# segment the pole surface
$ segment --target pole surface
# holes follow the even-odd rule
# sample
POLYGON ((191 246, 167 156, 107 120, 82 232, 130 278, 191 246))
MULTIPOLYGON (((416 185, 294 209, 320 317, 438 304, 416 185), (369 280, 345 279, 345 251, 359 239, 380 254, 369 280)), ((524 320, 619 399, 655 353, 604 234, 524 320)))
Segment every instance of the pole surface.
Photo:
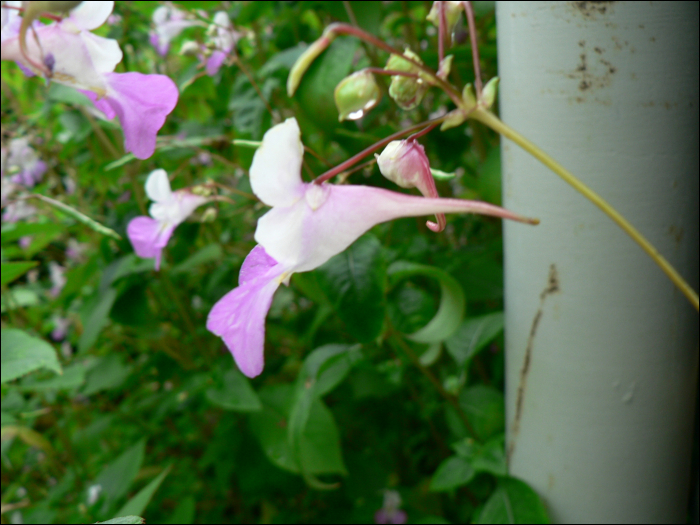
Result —
MULTIPOLYGON (((692 440, 698 371, 698 314, 655 264, 629 237, 597 208, 519 147, 504 139, 502 146, 503 206, 518 213, 541 218, 539 227, 504 222, 505 266, 507 447, 510 473, 530 483, 548 504, 554 523, 679 523, 687 520, 692 440)), ((498 2, 497 8, 501 119, 534 142, 602 196, 638 228, 697 290, 698 286, 698 26, 698 2, 498 2)))

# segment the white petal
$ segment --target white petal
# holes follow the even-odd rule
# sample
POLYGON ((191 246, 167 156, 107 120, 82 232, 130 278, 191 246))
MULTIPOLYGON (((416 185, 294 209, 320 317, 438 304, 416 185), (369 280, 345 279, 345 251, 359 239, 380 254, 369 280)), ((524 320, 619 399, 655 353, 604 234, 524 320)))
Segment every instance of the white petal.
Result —
POLYGON ((153 201, 160 203, 162 203, 173 200, 173 195, 167 174, 164 169, 157 169, 150 173, 145 184, 146 195, 153 201))
POLYGON ((250 170, 250 180, 253 191, 264 203, 270 206, 290 206, 303 195, 303 184, 301 178, 301 168, 303 153, 303 147, 300 137, 300 131, 295 118, 289 118, 283 123, 276 125, 265 133, 262 144, 256 152, 250 170))
POLYGON ((101 26, 107 19, 112 12, 114 5, 114 1, 84 1, 72 11, 69 18, 75 24, 82 29, 91 30, 101 26))
POLYGON ((117 41, 113 39, 104 38, 85 31, 81 33, 82 40, 89 54, 96 71, 100 73, 110 73, 114 71, 117 64, 123 59, 123 54, 117 41))

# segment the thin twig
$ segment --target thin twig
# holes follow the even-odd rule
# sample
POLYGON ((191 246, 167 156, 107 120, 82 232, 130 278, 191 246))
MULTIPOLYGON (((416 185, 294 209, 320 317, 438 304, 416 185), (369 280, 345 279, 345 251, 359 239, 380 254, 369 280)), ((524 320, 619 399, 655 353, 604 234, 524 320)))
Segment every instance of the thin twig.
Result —
POLYGON ((470 1, 464 1, 463 4, 464 5, 468 23, 471 43, 475 77, 475 87, 477 96, 477 100, 481 100, 482 94, 482 84, 478 46, 478 42, 477 38, 474 13, 472 5, 470 1))

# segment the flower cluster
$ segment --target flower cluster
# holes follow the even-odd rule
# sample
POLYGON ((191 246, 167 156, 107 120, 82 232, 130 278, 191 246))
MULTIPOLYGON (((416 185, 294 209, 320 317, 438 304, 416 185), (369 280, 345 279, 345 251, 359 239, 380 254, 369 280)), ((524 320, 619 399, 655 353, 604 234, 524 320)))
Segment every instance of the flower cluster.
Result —
MULTIPOLYGON (((20 29, 22 20, 17 10, 9 8, 3 3, 2 14, 1 59, 16 61, 27 74, 44 74, 43 70, 36 66, 41 64, 51 73, 50 80, 75 88, 89 97, 97 108, 109 119, 118 117, 124 132, 126 150, 143 159, 150 157, 155 149, 157 131, 163 126, 166 116, 174 109, 179 95, 177 87, 171 79, 163 75, 146 75, 134 72, 122 73, 113 72, 123 56, 117 41, 95 35, 90 31, 102 25, 110 15, 114 5, 113 1, 98 2, 83 2, 61 21, 46 25, 34 21, 31 29, 32 37, 26 39, 26 52, 22 51, 20 29)), ((21 2, 7 2, 7 6, 18 7, 21 2)))

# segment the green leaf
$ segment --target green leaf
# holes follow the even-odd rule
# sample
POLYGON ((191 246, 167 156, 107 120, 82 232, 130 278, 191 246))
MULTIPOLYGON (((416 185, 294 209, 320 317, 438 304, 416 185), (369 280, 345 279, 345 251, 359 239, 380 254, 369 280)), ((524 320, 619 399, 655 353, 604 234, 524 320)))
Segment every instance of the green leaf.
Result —
POLYGON ((486 346, 497 336, 504 330, 504 315, 502 311, 467 319, 462 323, 454 334, 445 342, 448 351, 457 363, 462 366, 469 362, 478 352, 486 346))
POLYGON ((4 285, 20 277, 30 269, 38 265, 39 263, 35 261, 29 261, 27 262, 3 262, 1 265, 1 277, 0 284, 4 285))
POLYGON ((18 329, 7 328, 2 330, 1 337, 1 359, 0 384, 10 381, 40 368, 46 368, 60 374, 62 370, 55 351, 51 345, 41 339, 32 336, 18 329))
POLYGON ((172 525, 189 525, 195 523, 196 503, 195 499, 191 496, 186 496, 180 501, 169 519, 164 523, 172 525))
POLYGON ((204 264, 220 261, 223 257, 223 250, 220 244, 216 243, 213 243, 201 249, 171 269, 172 274, 184 273, 204 264))
POLYGON ((346 377, 352 367, 361 357, 359 345, 352 346, 348 345, 330 344, 314 350, 305 358, 301 371, 297 379, 297 393, 308 392, 316 396, 322 396, 330 392, 346 377))
POLYGON ((224 374, 223 388, 210 388, 206 393, 207 399, 213 404, 227 410, 242 412, 254 412, 262 410, 262 404, 258 396, 252 388, 248 379, 240 372, 236 369, 231 369, 224 374))
POLYGON ((92 485, 101 485, 101 494, 104 494, 110 502, 116 501, 127 493, 143 462, 145 454, 145 439, 142 439, 124 452, 111 463, 104 468, 97 477, 92 485))
POLYGON ((441 463, 434 475, 429 486, 431 491, 448 491, 470 482, 476 474, 475 470, 467 460, 459 456, 452 456, 441 463))
POLYGON ((78 351, 83 352, 93 347, 101 331, 107 324, 109 320, 109 313, 117 297, 117 291, 113 288, 107 288, 102 294, 97 297, 93 306, 85 311, 86 316, 83 320, 84 330, 78 342, 78 351))
POLYGON ((484 472, 499 476, 505 476, 507 473, 507 468, 505 452, 505 438, 504 434, 500 434, 483 444, 478 443, 472 438, 466 438, 452 445, 458 456, 462 457, 470 463, 476 472, 484 472))
POLYGON ((82 392, 83 396, 89 396, 101 391, 117 388, 126 380, 131 370, 130 367, 124 364, 123 359, 120 355, 112 353, 102 358, 88 373, 86 384, 82 392))
POLYGON ((42 234, 49 235, 56 235, 66 231, 66 225, 62 225, 48 222, 40 223, 31 223, 17 222, 2 225, 1 235, 3 244, 17 240, 22 237, 42 234))
POLYGON ((463 319, 465 308, 465 301, 464 294, 460 285, 452 276, 439 268, 403 261, 396 261, 387 270, 391 284, 395 284, 402 280, 411 276, 420 275, 433 278, 439 282, 441 290, 441 296, 440 305, 436 314, 423 328, 407 337, 414 341, 427 344, 441 342, 449 337, 456 331, 463 319))
POLYGON ((492 387, 484 385, 476 385, 461 392, 459 396, 459 402, 477 435, 483 440, 485 440, 499 433, 503 432, 505 424, 505 406, 502 392, 492 387))
MULTIPOLYGON (((251 430, 259 442, 263 451, 271 462, 282 469, 297 473, 302 472, 288 440, 289 415, 294 398, 292 385, 284 384, 263 388, 259 393, 264 409, 249 416, 251 430)), ((309 474, 347 474, 342 459, 339 432, 331 413, 320 399, 314 398, 310 403, 309 415, 303 432, 299 441, 299 449, 305 471, 309 474)))
POLYGON ((310 66, 304 75, 295 96, 305 114, 310 117, 322 129, 332 129, 338 126, 338 114, 333 95, 337 84, 349 74, 359 42, 356 38, 346 37, 338 37, 330 45, 310 66))
POLYGON ((154 479, 127 502, 116 514, 123 515, 139 515, 143 513, 152 497, 172 468, 172 465, 169 465, 154 479))
POLYGON ((57 376, 43 381, 37 381, 31 376, 25 379, 20 386, 20 390, 26 392, 43 392, 61 390, 68 390, 79 387, 85 382, 86 368, 82 363, 74 363, 65 367, 61 376, 57 376))
POLYGON ((475 523, 482 524, 545 524, 550 522, 546 508, 537 493, 524 482, 512 477, 500 478, 497 489, 486 502, 480 514, 475 523))
POLYGON ((122 237, 114 231, 71 207, 63 203, 40 194, 35 193, 30 196, 36 198, 45 202, 58 209, 97 232, 120 241, 122 237))
POLYGON ((332 258, 317 270, 319 281, 331 303, 351 334, 360 342, 370 342, 378 336, 382 329, 386 308, 384 295, 385 269, 382 247, 378 239, 370 234, 365 234, 346 250, 332 258))
POLYGON ((132 524, 130 525, 139 524, 144 524, 146 523, 144 518, 137 516, 122 516, 124 517, 119 517, 111 519, 106 521, 100 522, 96 522, 96 524, 132 524))

